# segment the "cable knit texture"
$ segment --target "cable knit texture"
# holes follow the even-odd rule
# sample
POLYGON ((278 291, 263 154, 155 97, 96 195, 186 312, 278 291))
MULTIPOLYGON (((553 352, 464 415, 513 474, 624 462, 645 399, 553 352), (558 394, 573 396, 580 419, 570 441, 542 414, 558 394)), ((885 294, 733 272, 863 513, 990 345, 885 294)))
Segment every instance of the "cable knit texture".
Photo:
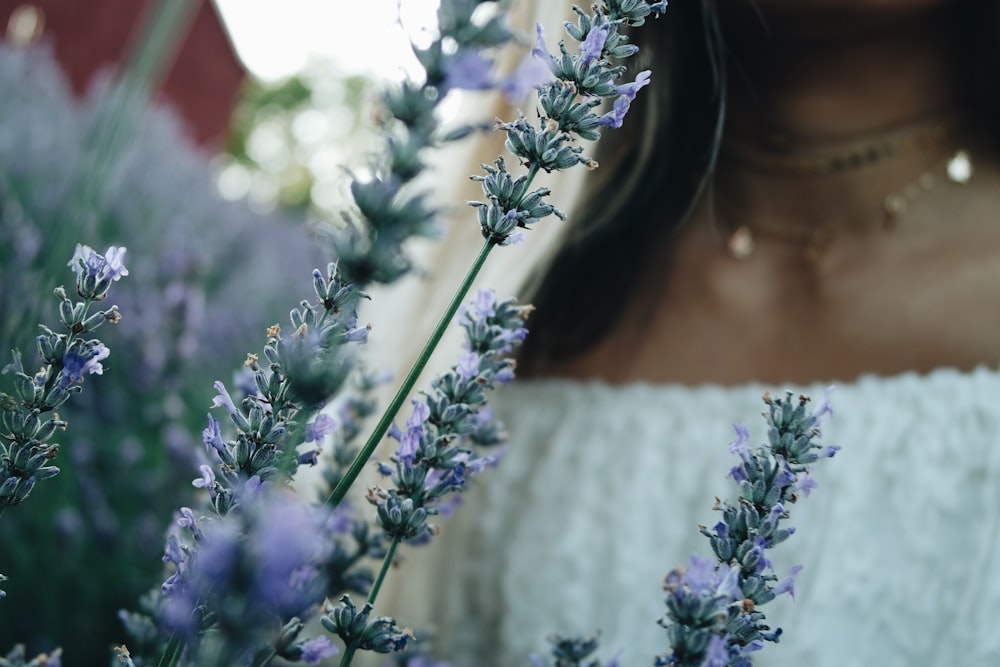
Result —
MULTIPOLYGON (((711 508, 714 497, 734 497, 734 486, 725 474, 734 463, 727 449, 734 421, 749 425, 754 446, 764 440, 762 385, 725 388, 606 384, 524 380, 502 390, 498 406, 513 436, 501 465, 477 481, 453 519, 443 521, 439 542, 396 575, 401 622, 434 627, 442 654, 459 667, 526 667, 531 652, 542 652, 551 633, 600 634, 606 657, 619 653, 622 666, 652 665, 652 657, 667 650, 664 631, 655 623, 663 614, 662 576, 695 552, 712 553, 696 526, 719 520, 711 508)), ((779 577, 801 562, 794 602, 785 596, 764 608, 772 625, 786 629, 780 644, 767 646, 754 662, 763 667, 908 667, 1000 664, 1000 634, 994 626, 1000 594, 1000 373, 982 369, 969 373, 941 369, 926 376, 866 377, 833 391, 834 416, 825 429, 823 442, 844 447, 834 459, 821 461, 813 470, 820 487, 790 509, 796 535, 771 551, 779 577)), ((824 387, 793 388, 819 399, 824 387)))

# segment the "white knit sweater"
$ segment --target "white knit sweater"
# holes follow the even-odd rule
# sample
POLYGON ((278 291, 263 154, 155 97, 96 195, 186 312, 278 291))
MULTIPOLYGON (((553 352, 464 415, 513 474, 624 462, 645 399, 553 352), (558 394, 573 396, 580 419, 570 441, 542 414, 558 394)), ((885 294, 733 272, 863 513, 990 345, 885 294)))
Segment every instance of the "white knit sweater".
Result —
MULTIPOLYGON (((546 650, 545 637, 555 633, 600 633, 605 658, 618 653, 623 667, 648 665, 669 646, 657 621, 663 614, 662 576, 696 552, 711 555, 697 524, 715 524, 714 497, 734 497, 734 485, 725 475, 734 462, 727 450, 734 421, 750 426, 752 446, 764 441, 762 386, 684 388, 638 384, 622 386, 561 381, 519 381, 500 390, 497 404, 512 436, 502 464, 475 480, 454 518, 443 520, 437 545, 409 552, 412 562, 391 574, 395 610, 405 625, 436 628, 440 653, 458 667, 526 667, 528 654, 546 650)), ((823 442, 844 447, 834 459, 820 461, 813 470, 820 487, 791 508, 791 521, 799 532, 770 552, 780 577, 794 564, 802 564, 794 602, 786 597, 763 608, 771 624, 785 629, 781 644, 767 646, 753 661, 762 667, 919 667, 1000 665, 1000 421, 1000 373, 983 369, 968 374, 944 369, 925 376, 868 377, 836 388, 833 394, 834 416, 824 431, 823 442)), ((824 386, 794 388, 820 399, 824 386)))

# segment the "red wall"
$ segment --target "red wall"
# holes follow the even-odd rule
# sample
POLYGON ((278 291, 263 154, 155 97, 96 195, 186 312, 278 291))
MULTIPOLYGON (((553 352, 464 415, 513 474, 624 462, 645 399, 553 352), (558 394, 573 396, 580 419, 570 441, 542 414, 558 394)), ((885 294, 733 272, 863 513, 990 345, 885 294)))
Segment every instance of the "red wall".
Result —
MULTIPOLYGON (((196 142, 207 147, 219 146, 224 138, 245 74, 211 0, 203 0, 160 89, 160 97, 165 99, 180 113, 196 142)), ((0 2, 0 35, 5 34, 10 15, 20 6, 30 4, 44 13, 44 27, 40 38, 53 44, 57 59, 67 74, 74 91, 79 95, 85 91, 93 76, 101 69, 119 63, 128 49, 131 36, 151 0, 33 0, 29 2, 0 2)))

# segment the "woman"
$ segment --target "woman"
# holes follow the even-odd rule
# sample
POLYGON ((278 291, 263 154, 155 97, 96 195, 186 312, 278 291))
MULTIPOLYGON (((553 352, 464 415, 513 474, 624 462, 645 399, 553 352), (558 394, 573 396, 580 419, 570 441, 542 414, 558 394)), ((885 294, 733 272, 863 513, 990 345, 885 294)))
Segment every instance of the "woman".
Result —
POLYGON ((837 414, 824 439, 844 446, 841 455, 817 468, 818 492, 790 512, 799 533, 772 553, 779 576, 801 562, 796 598, 768 605, 768 619, 786 631, 779 645, 766 647, 754 664, 778 666, 1000 664, 1000 642, 989 611, 1000 601, 996 540, 1000 530, 1000 378, 994 368, 1000 347, 1000 226, 993 219, 1000 197, 995 133, 997 55, 989 48, 1000 24, 999 6, 991 0, 679 0, 638 38, 655 77, 649 98, 599 157, 606 181, 578 205, 573 225, 527 298, 538 306, 520 368, 525 379, 499 397, 513 438, 505 461, 444 527, 438 545, 400 576, 398 595, 429 609, 399 614, 409 623, 434 623, 442 653, 458 665, 524 665, 549 634, 599 632, 609 655, 618 650, 623 665, 644 665, 669 648, 662 628, 662 576, 693 552, 710 553, 696 526, 713 523, 712 498, 732 495, 727 448, 732 420, 744 422, 762 441, 760 394, 787 384, 815 396, 834 381, 837 414))

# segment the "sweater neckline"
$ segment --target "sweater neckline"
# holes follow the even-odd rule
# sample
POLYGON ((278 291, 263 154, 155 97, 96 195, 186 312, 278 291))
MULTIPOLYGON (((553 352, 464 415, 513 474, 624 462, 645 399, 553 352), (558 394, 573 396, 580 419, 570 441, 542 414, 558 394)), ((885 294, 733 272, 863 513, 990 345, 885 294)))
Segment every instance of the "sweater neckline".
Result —
POLYGON ((750 392, 762 394, 766 391, 773 393, 786 390, 816 396, 829 388, 875 390, 887 389, 896 386, 920 386, 959 383, 975 379, 1000 378, 1000 368, 980 365, 970 370, 965 370, 954 367, 939 367, 926 372, 908 371, 887 375, 865 373, 851 381, 816 381, 808 383, 793 383, 789 382, 774 384, 756 381, 729 385, 708 382, 699 384, 661 383, 640 380, 617 383, 599 379, 580 379, 555 377, 517 378, 512 386, 534 390, 571 390, 615 394, 691 394, 696 395, 743 394, 750 392))

